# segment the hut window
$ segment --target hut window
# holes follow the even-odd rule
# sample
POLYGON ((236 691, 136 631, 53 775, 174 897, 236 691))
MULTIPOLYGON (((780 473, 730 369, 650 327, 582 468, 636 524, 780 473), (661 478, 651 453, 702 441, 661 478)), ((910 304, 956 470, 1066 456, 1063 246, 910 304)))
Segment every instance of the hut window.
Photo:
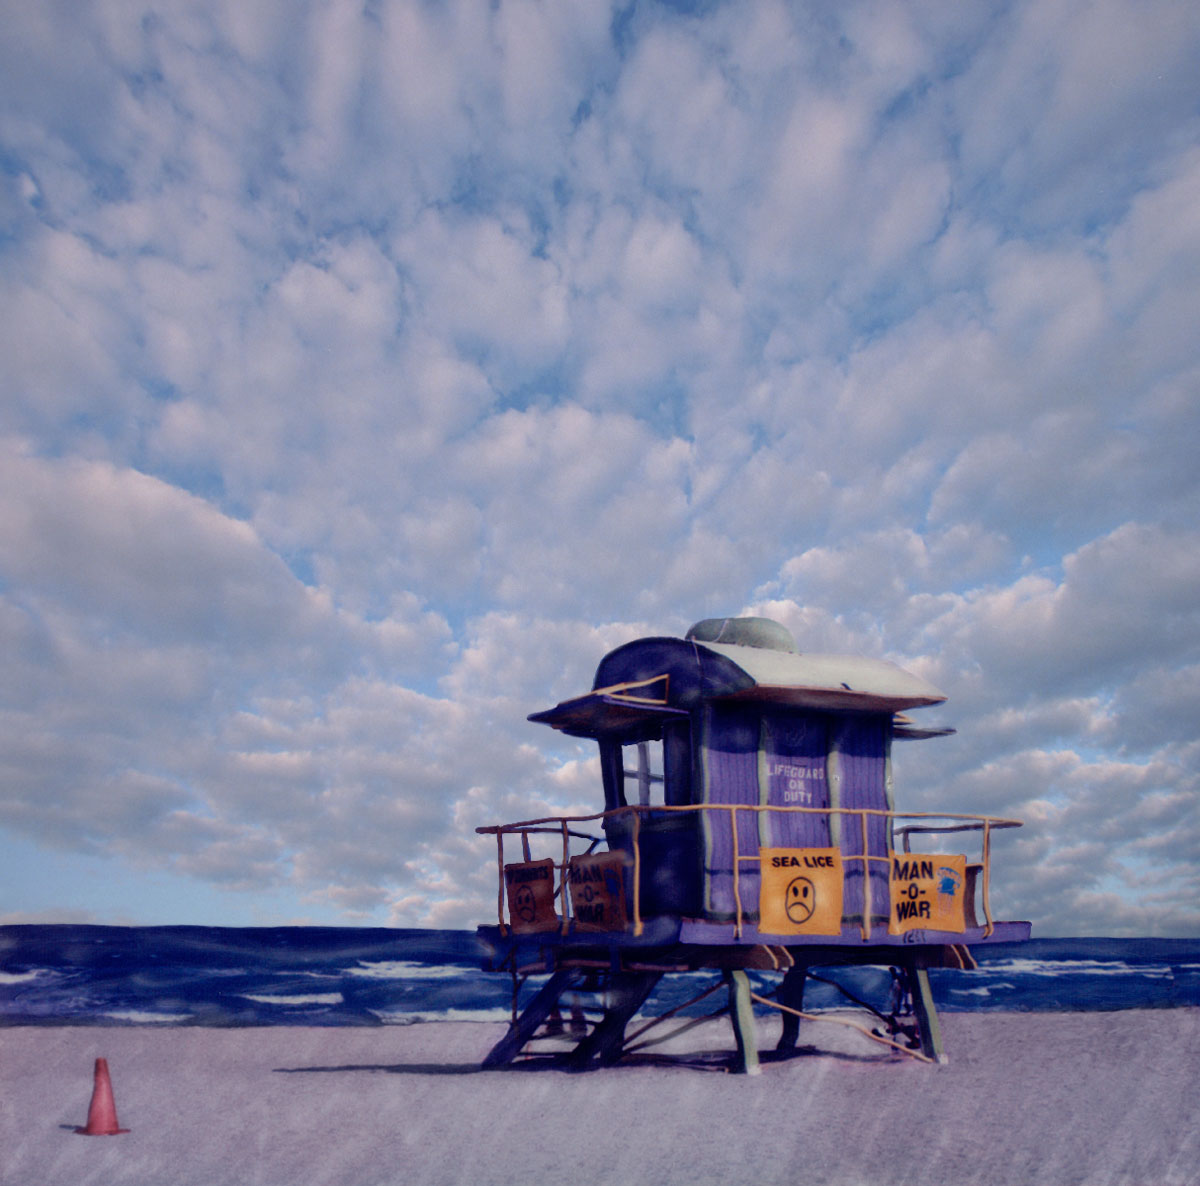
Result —
POLYGON ((624 801, 629 804, 652 805, 662 805, 664 801, 664 783, 663 746, 661 740, 650 740, 622 746, 622 770, 624 786, 624 801))

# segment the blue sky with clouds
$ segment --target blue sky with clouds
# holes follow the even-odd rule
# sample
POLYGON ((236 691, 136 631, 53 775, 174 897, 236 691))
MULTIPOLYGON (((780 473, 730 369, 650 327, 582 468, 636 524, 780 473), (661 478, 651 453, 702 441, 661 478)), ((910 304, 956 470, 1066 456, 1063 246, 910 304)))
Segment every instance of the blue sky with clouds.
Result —
POLYGON ((495 911, 493 850, 474 826, 598 804, 593 753, 524 718, 584 688, 612 645, 723 613, 776 616, 807 650, 851 651, 898 660, 944 688, 956 737, 898 751, 902 806, 1020 816, 1027 827, 997 840, 996 909, 1050 934, 1198 934, 1200 697, 1200 8, 1170 0, 1009 3, 495 3, 48 0, 7 14, 0 73, 0 919, 473 926, 495 911))

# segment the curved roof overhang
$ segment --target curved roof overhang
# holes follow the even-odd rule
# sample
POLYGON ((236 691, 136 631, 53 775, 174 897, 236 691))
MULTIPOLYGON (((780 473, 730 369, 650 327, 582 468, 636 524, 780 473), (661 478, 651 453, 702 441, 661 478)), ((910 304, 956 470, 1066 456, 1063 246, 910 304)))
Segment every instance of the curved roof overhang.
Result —
POLYGON ((571 736, 594 738, 617 736, 624 740, 647 740, 659 737, 664 723, 679 719, 686 720, 689 715, 686 710, 670 707, 664 704, 602 691, 591 693, 563 702, 551 709, 530 715, 527 719, 533 722, 546 724, 571 736))

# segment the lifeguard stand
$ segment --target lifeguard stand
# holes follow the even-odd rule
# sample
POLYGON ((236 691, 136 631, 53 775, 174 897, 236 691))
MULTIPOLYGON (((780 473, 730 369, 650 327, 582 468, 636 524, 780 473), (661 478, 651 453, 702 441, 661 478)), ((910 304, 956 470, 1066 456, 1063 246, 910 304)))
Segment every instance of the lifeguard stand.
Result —
POLYGON ((558 1030, 563 995, 589 989, 602 1001, 598 1020, 589 1027, 576 1011, 578 1041, 564 1061, 574 1069, 616 1061, 631 1046, 625 1028, 664 974, 710 969, 719 971, 728 988, 739 1071, 759 1069, 751 1015, 754 1000, 783 1012, 780 1053, 795 1047, 810 968, 862 963, 892 968, 896 1006, 868 1036, 929 1061, 944 1057, 927 969, 972 967, 971 945, 1028 939, 1030 923, 994 921, 988 900, 992 833, 1020 822, 992 817, 898 812, 892 799, 892 740, 930 738, 954 730, 916 727, 903 712, 944 701, 936 687, 890 663, 858 657, 798 653, 788 630, 767 618, 729 618, 700 621, 682 638, 647 638, 623 645, 602 658, 591 691, 528 719, 599 743, 605 810, 586 816, 544 818, 476 829, 497 836, 498 922, 478 929, 491 970, 508 970, 514 977, 513 1023, 483 1065, 504 1066, 526 1050, 548 1020, 558 1030), (978 842, 975 854, 928 851, 935 836, 969 834, 978 842), (771 999, 752 992, 747 969, 778 971, 782 977, 771 999), (523 1008, 518 1008, 520 982, 537 971, 550 978, 523 1008))

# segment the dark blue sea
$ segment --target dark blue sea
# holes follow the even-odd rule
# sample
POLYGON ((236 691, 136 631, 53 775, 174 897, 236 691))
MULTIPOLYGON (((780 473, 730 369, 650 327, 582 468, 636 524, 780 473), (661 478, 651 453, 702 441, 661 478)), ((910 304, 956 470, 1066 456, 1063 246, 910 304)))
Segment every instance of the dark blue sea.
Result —
MULTIPOLYGON (((474 932, 458 931, 332 928, 111 927, 62 925, 0 926, 0 1025, 378 1026, 434 1020, 506 1020, 511 1013, 513 984, 508 975, 482 971, 474 932)), ((1200 939, 1059 939, 974 947, 978 971, 931 971, 935 999, 943 1011, 1099 1011, 1200 1006, 1200 939)), ((804 1007, 818 1011, 846 1004, 841 988, 880 1009, 887 1006, 891 978, 885 969, 847 968, 819 970, 830 983, 810 983, 804 1007)), ((645 1011, 660 1013, 693 997, 711 977, 696 973, 664 977, 645 1011)), ((779 977, 753 972, 760 992, 773 988, 779 977)), ((545 980, 532 976, 520 990, 523 1001, 545 980)), ((711 999, 694 1011, 712 1009, 711 999)))

